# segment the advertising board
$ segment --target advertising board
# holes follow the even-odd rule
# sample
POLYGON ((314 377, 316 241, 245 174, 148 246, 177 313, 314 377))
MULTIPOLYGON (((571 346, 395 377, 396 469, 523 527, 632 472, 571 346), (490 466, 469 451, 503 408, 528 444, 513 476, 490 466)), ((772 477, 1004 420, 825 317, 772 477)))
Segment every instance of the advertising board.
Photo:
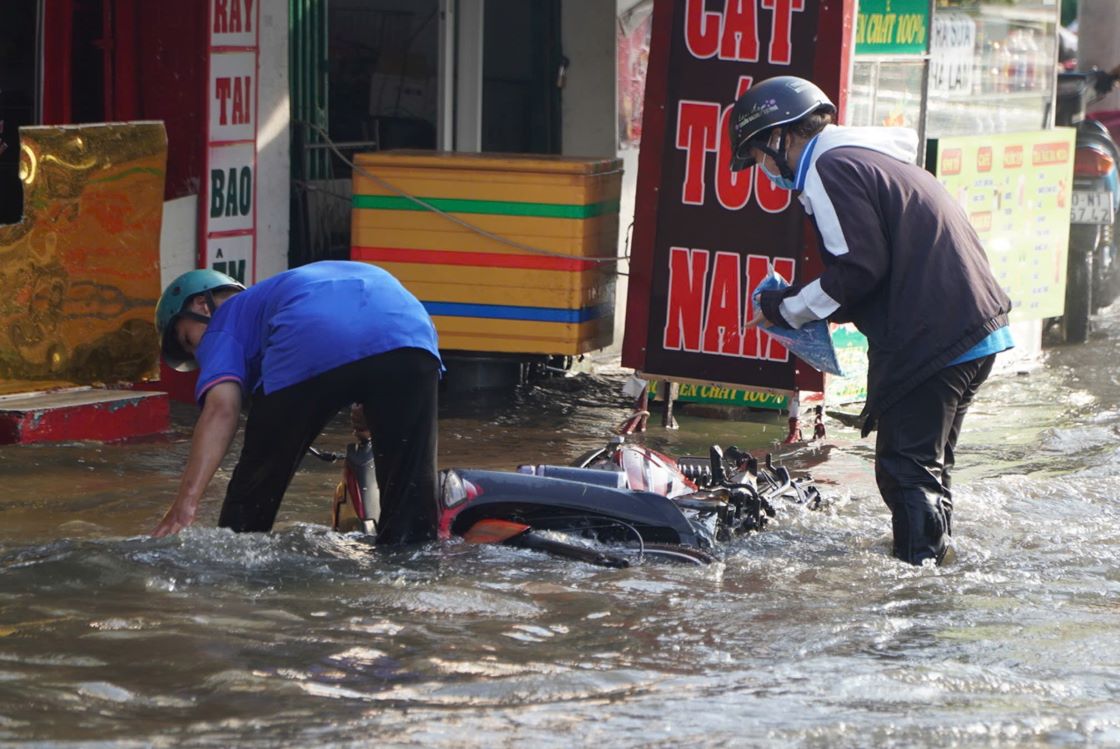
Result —
POLYGON ((776 391, 823 390, 823 375, 801 363, 765 334, 743 326, 752 316, 748 296, 772 268, 793 281, 809 281, 821 272, 814 237, 798 200, 754 169, 731 173, 727 123, 732 103, 756 81, 780 75, 795 75, 815 81, 843 111, 855 14, 855 1, 757 0, 721 3, 698 0, 655 0, 643 117, 634 231, 622 363, 650 378, 733 385, 776 391))
POLYGON ((1019 322, 1063 315, 1075 131, 1071 127, 1041 131, 940 138, 928 141, 927 165, 963 207, 983 243, 995 275, 1013 301, 1012 320, 1019 322))
POLYGON ((259 67, 259 0, 209 0, 208 26, 207 141, 207 160, 200 198, 201 247, 199 267, 210 268, 227 274, 246 284, 254 283, 256 272, 256 212, 259 67))

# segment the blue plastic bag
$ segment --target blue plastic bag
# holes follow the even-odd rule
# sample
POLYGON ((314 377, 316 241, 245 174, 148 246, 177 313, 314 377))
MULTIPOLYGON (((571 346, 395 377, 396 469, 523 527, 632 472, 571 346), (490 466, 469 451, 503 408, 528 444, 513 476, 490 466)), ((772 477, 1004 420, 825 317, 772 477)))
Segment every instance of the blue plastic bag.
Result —
MULTIPOLYGON (((827 321, 819 320, 808 322, 798 329, 776 327, 764 320, 758 327, 784 346, 803 361, 819 371, 830 374, 843 376, 832 340, 827 321)), ((790 284, 771 269, 770 273, 756 288, 752 295, 752 304, 755 318, 761 313, 758 300, 761 291, 782 290, 788 288, 790 284)))

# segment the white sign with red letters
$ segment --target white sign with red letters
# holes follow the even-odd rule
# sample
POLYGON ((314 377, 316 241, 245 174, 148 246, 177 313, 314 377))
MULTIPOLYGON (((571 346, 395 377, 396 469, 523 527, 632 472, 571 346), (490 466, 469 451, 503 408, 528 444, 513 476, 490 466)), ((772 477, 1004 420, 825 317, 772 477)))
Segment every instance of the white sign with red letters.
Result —
POLYGON ((208 28, 207 143, 206 164, 201 187, 200 220, 202 244, 198 266, 221 271, 248 285, 256 280, 256 237, 257 147, 259 87, 259 0, 209 0, 208 28))

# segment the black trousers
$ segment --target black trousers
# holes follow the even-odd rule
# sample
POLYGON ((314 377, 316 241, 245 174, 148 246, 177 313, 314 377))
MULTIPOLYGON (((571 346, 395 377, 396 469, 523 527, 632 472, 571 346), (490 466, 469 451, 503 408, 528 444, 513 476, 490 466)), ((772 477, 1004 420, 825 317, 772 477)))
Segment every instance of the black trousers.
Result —
POLYGON ((361 403, 372 434, 376 476, 380 492, 381 512, 377 539, 379 543, 409 543, 434 538, 437 519, 437 411, 439 363, 428 351, 406 348, 378 354, 334 369, 306 381, 267 395, 255 394, 249 410, 242 452, 229 484, 218 525, 238 531, 270 531, 284 494, 309 446, 338 411, 352 403, 361 403))
POLYGON ((920 564, 928 558, 940 563, 946 551, 947 539, 951 534, 952 499, 951 488, 951 472, 955 462, 955 449, 964 417, 977 391, 989 375, 995 360, 994 355, 945 368, 914 389, 901 401, 879 415, 876 447, 876 478, 881 495, 892 513, 893 555, 912 564, 920 564))

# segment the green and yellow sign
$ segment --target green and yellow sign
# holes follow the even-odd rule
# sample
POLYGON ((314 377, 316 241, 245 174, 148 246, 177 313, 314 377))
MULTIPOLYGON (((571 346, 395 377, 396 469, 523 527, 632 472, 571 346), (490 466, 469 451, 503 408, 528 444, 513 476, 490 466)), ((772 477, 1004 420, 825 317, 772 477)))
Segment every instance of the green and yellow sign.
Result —
POLYGON ((857 22, 855 51, 857 55, 920 55, 925 53, 929 34, 930 9, 928 0, 860 0, 857 22))

